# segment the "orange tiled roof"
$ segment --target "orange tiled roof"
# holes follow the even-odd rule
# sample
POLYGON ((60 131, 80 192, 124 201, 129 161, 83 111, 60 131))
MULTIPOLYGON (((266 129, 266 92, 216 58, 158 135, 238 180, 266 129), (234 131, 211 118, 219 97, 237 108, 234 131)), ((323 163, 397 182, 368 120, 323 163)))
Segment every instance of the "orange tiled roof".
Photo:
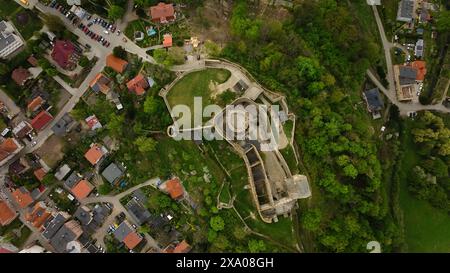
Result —
POLYGON ((150 12, 152 20, 153 21, 158 21, 163 22, 169 20, 171 20, 175 18, 175 13, 174 9, 173 4, 168 4, 161 2, 158 5, 150 7, 150 12))
POLYGON ((78 200, 81 200, 87 197, 92 191, 94 187, 92 184, 91 184, 86 180, 80 180, 71 190, 72 192, 78 200))
POLYGON ((191 246, 184 240, 176 246, 173 251, 173 253, 186 253, 190 251, 191 250, 191 246))
POLYGON ((18 85, 22 86, 31 76, 31 73, 26 69, 21 67, 19 68, 14 69, 11 75, 11 77, 18 85))
POLYGON ((28 111, 33 112, 37 110, 44 102, 44 99, 40 96, 38 96, 29 103, 27 107, 28 111))
POLYGON ((106 66, 110 67, 114 70, 119 73, 122 73, 125 69, 128 64, 128 62, 117 57, 112 54, 111 54, 107 56, 106 61, 106 66))
POLYGON ((103 153, 100 146, 96 144, 94 144, 84 155, 87 160, 93 165, 97 164, 100 159, 102 158, 103 154, 103 153))
POLYGON ((15 190, 12 194, 15 200, 19 206, 20 208, 24 208, 31 204, 33 201, 33 200, 29 191, 22 187, 15 190))
POLYGON ((127 81, 127 86, 130 91, 134 92, 138 95, 143 95, 145 92, 145 88, 146 90, 149 86, 149 85, 146 79, 143 75, 139 73, 138 75, 128 82, 127 81))
POLYGON ((0 200, 0 226, 4 226, 9 224, 10 223, 15 219, 16 215, 15 211, 14 211, 9 207, 7 203, 2 200, 0 200))
POLYGON ((138 234, 135 232, 130 232, 123 240, 124 244, 126 245, 129 250, 133 249, 142 241, 142 237, 138 234))
POLYGON ((166 34, 164 35, 163 46, 166 47, 171 47, 172 45, 172 35, 168 34, 166 34))
POLYGON ((184 190, 178 178, 176 178, 166 182, 166 186, 167 190, 170 195, 172 199, 178 199, 184 196, 184 190))
POLYGON ((30 222, 31 222, 34 227, 39 228, 40 228, 51 215, 51 214, 44 205, 43 206, 41 202, 39 202, 34 205, 34 207, 25 215, 25 219, 30 222))
POLYGON ((7 139, 3 141, 0 145, 0 161, 4 160, 6 158, 18 149, 18 147, 16 143, 13 138, 7 138, 7 139))
POLYGON ((417 70, 417 74, 416 79, 418 81, 423 81, 427 72, 426 67, 426 62, 424 61, 415 61, 413 62, 412 63, 412 67, 416 69, 417 70))
POLYGON ((44 178, 46 174, 46 171, 42 168, 38 168, 40 169, 36 169, 34 172, 34 176, 40 181, 42 181, 44 178))

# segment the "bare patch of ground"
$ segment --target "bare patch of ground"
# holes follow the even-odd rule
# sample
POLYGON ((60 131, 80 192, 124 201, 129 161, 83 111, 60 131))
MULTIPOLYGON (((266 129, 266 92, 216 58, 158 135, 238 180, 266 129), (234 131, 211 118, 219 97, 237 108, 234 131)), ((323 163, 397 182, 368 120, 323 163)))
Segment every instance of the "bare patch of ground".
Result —
POLYGON ((65 144, 62 138, 59 137, 55 135, 52 135, 36 152, 44 161, 49 167, 54 168, 56 167, 58 162, 64 157, 63 149, 65 144))

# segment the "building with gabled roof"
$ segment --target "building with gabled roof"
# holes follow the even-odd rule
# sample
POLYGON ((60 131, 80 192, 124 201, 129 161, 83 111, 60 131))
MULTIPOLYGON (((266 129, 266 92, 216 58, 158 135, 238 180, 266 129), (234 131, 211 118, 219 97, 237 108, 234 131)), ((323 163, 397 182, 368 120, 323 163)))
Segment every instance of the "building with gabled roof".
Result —
POLYGON ((172 199, 176 200, 180 200, 184 198, 184 189, 179 179, 177 178, 173 178, 163 183, 159 186, 161 190, 169 194, 172 199))
POLYGON ((107 94, 111 91, 111 85, 112 81, 102 73, 98 73, 95 78, 91 81, 89 86, 91 87, 94 92, 101 92, 106 95, 107 94))
POLYGON ((34 176, 41 182, 42 182, 44 178, 47 173, 44 168, 40 167, 42 168, 37 169, 33 172, 34 176))
POLYGON ((373 118, 376 119, 381 117, 380 112, 383 109, 384 105, 381 95, 377 87, 372 89, 364 91, 363 95, 365 100, 367 104, 367 108, 370 113, 372 113, 373 118))
POLYGON ((94 143, 96 144, 91 144, 91 146, 89 150, 85 153, 84 157, 93 165, 95 165, 100 162, 107 153, 107 152, 106 148, 99 144, 98 144, 94 143))
POLYGON ((81 200, 87 197, 93 191, 94 187, 90 182, 84 179, 80 181, 71 189, 71 191, 78 200, 81 200))
POLYGON ((12 80, 17 84, 17 85, 22 86, 24 85, 26 81, 32 78, 32 74, 26 69, 21 67, 14 69, 11 75, 12 80))
POLYGON ((417 81, 421 82, 422 81, 425 79, 425 76, 427 72, 426 66, 426 62, 424 61, 417 60, 413 62, 412 61, 411 66, 417 71, 416 80, 417 81))
POLYGON ((153 22, 160 23, 164 24, 175 20, 176 18, 175 11, 174 7, 172 3, 168 4, 161 2, 154 6, 150 7, 150 13, 151 19, 153 22))
POLYGON ((131 226, 128 222, 129 221, 125 220, 119 226, 113 233, 115 238, 119 241, 124 243, 128 249, 132 250, 133 249, 143 240, 142 236, 137 233, 131 226))
POLYGON ((70 220, 63 225, 50 240, 50 245, 55 249, 57 253, 66 253, 71 251, 68 248, 68 243, 78 240, 83 233, 83 231, 79 223, 74 220, 70 220))
POLYGON ((415 2, 415 0, 401 0, 399 3, 397 15, 397 21, 405 22, 407 23, 411 22, 414 18, 415 2))
POLYGON ((9 22, 5 21, 0 21, 0 58, 7 58, 24 46, 24 42, 20 37, 20 36, 15 33, 15 29, 13 25, 9 22))
POLYGON ((33 131, 33 129, 30 124, 26 121, 22 121, 19 123, 13 128, 12 133, 19 139, 21 139, 25 137, 33 131))
POLYGON ((102 128, 102 125, 98 119, 95 115, 91 115, 85 119, 85 121, 90 129, 93 130, 99 129, 102 128))
POLYGON ((128 66, 128 62, 122 59, 117 57, 112 54, 111 54, 107 56, 106 61, 106 66, 111 68, 118 73, 123 73, 127 67, 128 66))
POLYGON ((36 228, 40 229, 49 218, 51 217, 52 213, 44 203, 45 202, 39 201, 41 202, 37 202, 34 206, 29 208, 27 213, 25 214, 25 218, 30 224, 36 228))
POLYGON ((60 212, 50 220, 44 227, 44 232, 43 230, 42 235, 48 242, 64 224, 70 217, 70 215, 65 212, 60 212))
POLYGON ((33 118, 31 122, 31 126, 37 131, 41 131, 43 129, 53 120, 53 116, 49 113, 47 111, 43 110, 37 115, 33 118))
POLYGON ((53 60, 62 68, 66 70, 72 70, 76 68, 79 57, 79 56, 76 51, 75 46, 70 41, 66 40, 56 40, 51 55, 53 60))
POLYGON ((146 78, 140 73, 139 74, 128 82, 127 83, 127 87, 130 92, 134 92, 137 95, 143 95, 148 87, 149 89, 149 84, 146 78))
POLYGON ((9 160, 15 155, 20 152, 20 151, 23 147, 16 139, 12 138, 8 138, 6 139, 1 139, 3 140, 0 145, 0 166, 4 164, 9 160))
POLYGON ((12 192, 12 195, 15 201, 21 209, 28 207, 34 201, 32 197, 30 192, 24 187, 19 187, 21 188, 18 188, 12 192))
POLYGON ((168 48, 168 47, 172 47, 173 43, 172 35, 170 34, 164 34, 163 39, 163 47, 168 48))
POLYGON ((5 226, 11 223, 17 216, 16 212, 11 208, 9 206, 5 201, 1 200, 0 201, 0 226, 5 226))
POLYGON ((40 96, 36 96, 27 106, 27 108, 28 112, 32 113, 38 110, 45 102, 45 100, 40 96))

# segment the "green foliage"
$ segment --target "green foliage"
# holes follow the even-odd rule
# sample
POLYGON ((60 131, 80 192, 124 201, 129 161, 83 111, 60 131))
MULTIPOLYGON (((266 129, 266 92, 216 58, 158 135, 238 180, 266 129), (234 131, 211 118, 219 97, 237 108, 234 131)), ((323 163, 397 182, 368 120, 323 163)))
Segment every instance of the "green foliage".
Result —
POLYGON ((305 212, 301 219, 301 222, 305 229, 312 231, 316 231, 319 230, 322 216, 322 213, 317 209, 313 209, 315 210, 310 210, 305 212))
POLYGON ((153 138, 141 136, 134 141, 134 143, 138 148, 138 150, 142 153, 147 153, 155 151, 155 150, 157 143, 153 138))
POLYGON ((108 10, 108 18, 112 20, 116 20, 122 18, 125 12, 124 8, 120 6, 116 5, 111 5, 108 10))
POLYGON ((85 56, 83 55, 79 60, 78 64, 82 67, 85 67, 89 65, 89 59, 85 56))
POLYGON ((217 232, 223 230, 225 226, 224 220, 219 216, 215 216, 210 219, 210 226, 213 230, 217 232))
POLYGON ((127 54, 126 50, 122 47, 120 46, 116 46, 118 47, 114 47, 113 51, 113 55, 116 57, 123 59, 127 59, 127 54))
POLYGON ((264 242, 265 241, 259 240, 255 240, 253 239, 248 242, 248 246, 250 253, 258 253, 263 252, 266 250, 266 246, 264 242))

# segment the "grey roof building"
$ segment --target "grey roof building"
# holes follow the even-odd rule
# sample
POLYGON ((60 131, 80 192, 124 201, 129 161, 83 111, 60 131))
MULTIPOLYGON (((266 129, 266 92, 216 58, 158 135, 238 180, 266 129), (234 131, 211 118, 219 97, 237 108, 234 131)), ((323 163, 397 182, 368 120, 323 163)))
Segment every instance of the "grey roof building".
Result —
POLYGON ((65 165, 61 166, 55 174, 55 178, 56 178, 60 181, 62 181, 67 175, 71 170, 71 169, 67 164, 63 164, 65 165))
POLYGON ((118 165, 114 163, 112 163, 102 172, 102 176, 111 184, 114 184, 118 182, 119 179, 123 176, 124 172, 122 168, 118 165))
POLYGON ((415 1, 413 0, 402 0, 401 2, 400 0, 397 16, 397 21, 405 22, 409 22, 408 23, 412 21, 414 14, 414 9, 415 1))
POLYGON ((67 113, 52 127, 52 131, 58 136, 64 136, 69 132, 72 130, 72 129, 76 124, 75 120, 68 114, 67 113))
POLYGON ((125 206, 127 210, 130 214, 135 222, 139 225, 141 225, 148 221, 150 219, 151 215, 149 211, 134 199, 131 199, 125 206))
POLYGON ((400 66, 399 69, 399 79, 400 85, 407 85, 414 84, 416 80, 417 74, 417 70, 409 66, 400 66))
POLYGON ((0 21, 0 58, 6 58, 16 51, 21 48, 24 44, 23 40, 17 35, 15 33, 15 29, 13 25, 9 22, 5 21, 0 21))
POLYGON ((58 213, 52 220, 48 222, 48 223, 45 227, 45 229, 42 235, 45 239, 50 240, 64 224, 69 217, 67 214, 63 213, 58 213))
POLYGON ((125 220, 119 226, 114 232, 113 234, 116 239, 121 242, 123 242, 124 238, 133 231, 133 230, 129 223, 125 220))
POLYGON ((375 111, 379 111, 384 107, 384 103, 380 94, 378 88, 373 88, 375 89, 371 89, 364 92, 364 96, 368 105, 368 108, 370 112, 375 111))
POLYGON ((419 39, 416 43, 415 48, 415 56, 417 57, 421 57, 419 58, 423 57, 424 45, 424 41, 423 39, 419 39))
POLYGON ((69 189, 71 189, 83 178, 80 176, 75 171, 71 173, 69 177, 65 180, 64 185, 69 189))
POLYGON ((80 237, 83 232, 80 225, 74 220, 71 220, 63 225, 57 232, 50 241, 50 243, 57 253, 65 253, 69 252, 68 247, 67 247, 69 242, 75 241, 80 237))
POLYGON ((81 207, 78 207, 74 214, 74 217, 84 226, 86 226, 90 224, 93 219, 91 211, 88 207, 84 206, 79 206, 81 207))

